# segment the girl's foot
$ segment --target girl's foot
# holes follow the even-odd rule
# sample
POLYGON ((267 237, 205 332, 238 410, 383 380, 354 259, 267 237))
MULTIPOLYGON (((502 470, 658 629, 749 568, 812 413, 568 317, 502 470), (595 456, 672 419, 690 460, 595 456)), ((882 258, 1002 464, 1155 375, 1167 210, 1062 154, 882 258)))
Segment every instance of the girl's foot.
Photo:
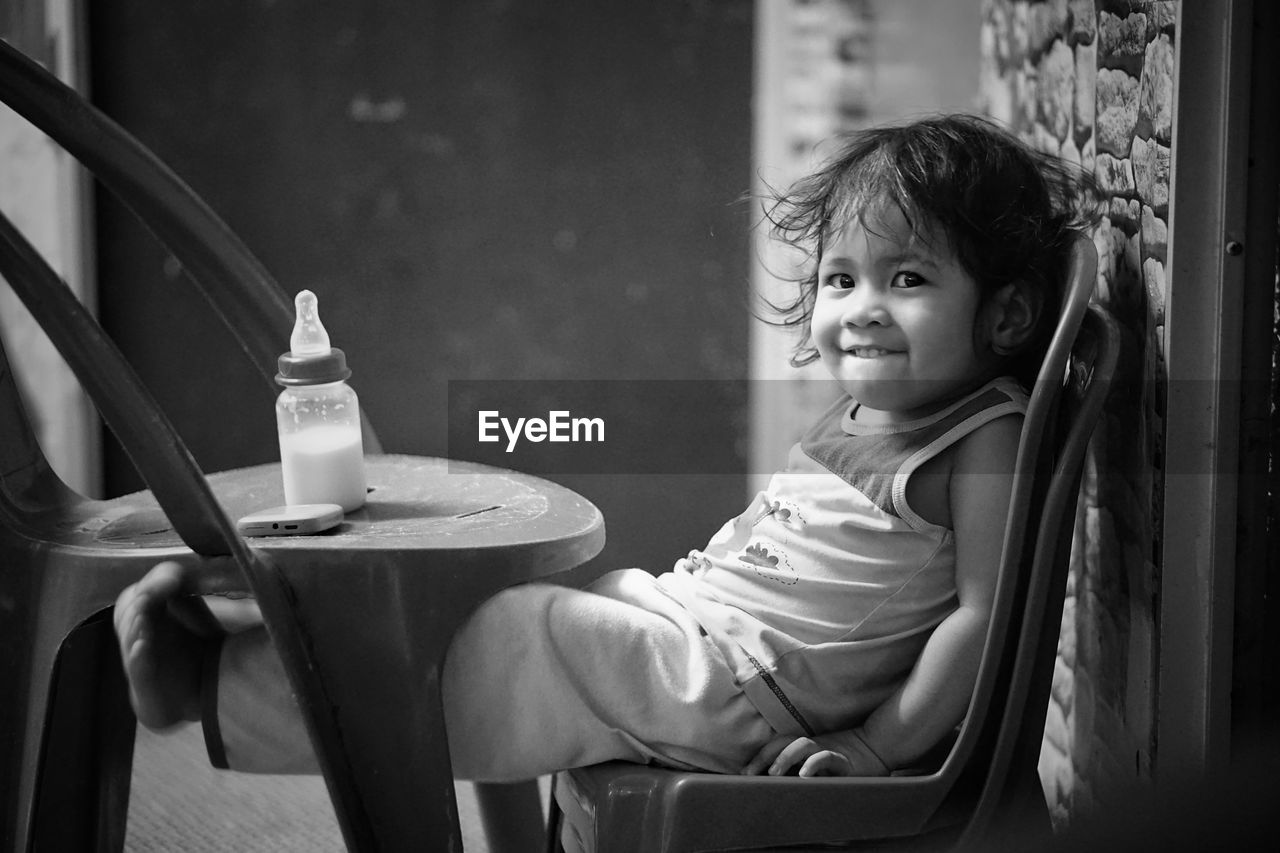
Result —
POLYGON ((160 730, 200 719, 202 667, 208 645, 224 633, 201 598, 190 594, 192 585, 188 570, 173 561, 157 564, 140 580, 123 591, 115 602, 114 623, 132 704, 139 721, 148 728, 160 730))

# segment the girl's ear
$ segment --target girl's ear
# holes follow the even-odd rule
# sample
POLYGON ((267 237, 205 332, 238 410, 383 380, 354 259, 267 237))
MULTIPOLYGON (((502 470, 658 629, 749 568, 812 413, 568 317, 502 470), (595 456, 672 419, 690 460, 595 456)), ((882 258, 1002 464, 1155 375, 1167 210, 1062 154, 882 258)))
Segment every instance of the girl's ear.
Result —
POLYGON ((1029 339, 1034 331, 1041 313, 1043 301, 1039 293, 1021 282, 1013 282, 1002 287, 988 303, 988 327, 991 347, 998 355, 1008 355, 1029 339))

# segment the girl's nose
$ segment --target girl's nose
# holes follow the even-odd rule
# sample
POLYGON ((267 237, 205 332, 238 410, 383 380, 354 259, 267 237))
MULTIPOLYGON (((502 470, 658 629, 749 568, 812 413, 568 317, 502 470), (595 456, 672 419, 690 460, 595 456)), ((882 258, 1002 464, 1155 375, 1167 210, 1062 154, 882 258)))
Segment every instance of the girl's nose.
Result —
POLYGON ((857 327, 873 325, 890 325, 891 321, 884 299, 884 294, 878 289, 868 285, 856 288, 848 294, 844 304, 843 322, 847 325, 857 327))

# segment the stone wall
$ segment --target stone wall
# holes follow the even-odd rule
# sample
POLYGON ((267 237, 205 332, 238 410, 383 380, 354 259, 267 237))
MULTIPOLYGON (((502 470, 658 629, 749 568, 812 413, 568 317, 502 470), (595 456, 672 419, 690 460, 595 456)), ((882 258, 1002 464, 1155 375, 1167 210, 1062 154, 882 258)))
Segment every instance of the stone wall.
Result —
POLYGON ((1149 779, 1154 748, 1154 684, 1160 539, 1163 343, 1175 43, 1178 3, 1145 0, 985 0, 981 92, 984 109, 1034 145, 1082 165, 1096 176, 1107 199, 1107 215, 1094 237, 1100 260, 1096 300, 1110 308, 1125 330, 1119 381, 1091 448, 1076 524, 1076 536, 1040 769, 1056 824, 1084 814, 1127 784, 1149 779))

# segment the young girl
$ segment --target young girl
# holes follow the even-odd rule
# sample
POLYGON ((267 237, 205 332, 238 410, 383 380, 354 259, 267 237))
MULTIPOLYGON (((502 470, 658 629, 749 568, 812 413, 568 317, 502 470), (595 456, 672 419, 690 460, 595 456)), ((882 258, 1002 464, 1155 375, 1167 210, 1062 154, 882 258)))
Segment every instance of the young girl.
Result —
MULTIPOLYGON (((534 584, 508 589, 483 604, 452 641, 442 680, 453 769, 460 779, 517 780, 613 758, 722 772, 878 775, 911 763, 959 723, 972 692, 994 590, 1025 396, 1057 318, 1072 236, 1094 221, 1089 179, 981 119, 954 115, 863 133, 849 140, 828 164, 777 199, 769 211, 777 236, 806 251, 810 262, 784 322, 803 333, 796 364, 819 359, 845 392, 791 451, 785 467, 738 517, 660 577, 635 569, 609 573, 585 590, 534 584)), ((201 659, 219 641, 217 715, 228 763, 236 769, 277 772, 317 769, 279 659, 261 626, 212 641, 176 616, 186 580, 177 564, 165 563, 119 595, 115 625, 137 715, 152 729, 200 719, 201 659)))

